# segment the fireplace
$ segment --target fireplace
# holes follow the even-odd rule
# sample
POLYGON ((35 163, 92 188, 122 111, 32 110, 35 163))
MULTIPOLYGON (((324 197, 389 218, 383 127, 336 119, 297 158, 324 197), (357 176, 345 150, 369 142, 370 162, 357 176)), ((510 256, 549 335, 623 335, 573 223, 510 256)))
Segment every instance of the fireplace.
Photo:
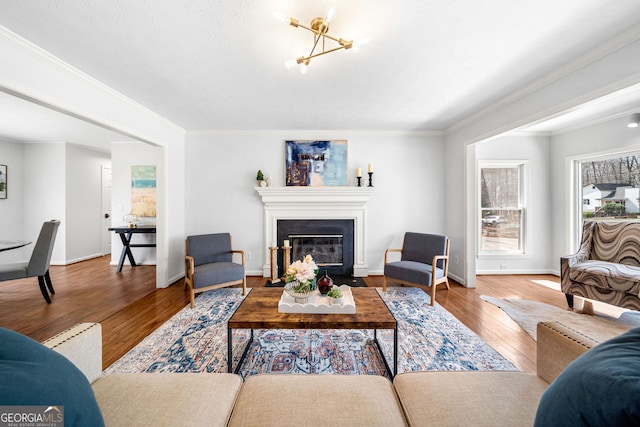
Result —
MULTIPOLYGON (((365 249, 366 237, 366 206, 374 191, 374 187, 257 187, 256 191, 260 197, 264 206, 264 254, 263 277, 271 277, 271 258, 269 247, 276 245, 281 248, 284 240, 293 240, 278 236, 278 222, 284 220, 297 220, 301 221, 320 220, 348 220, 351 224, 351 237, 345 237, 345 233, 323 229, 314 233, 318 239, 337 239, 333 237, 319 237, 318 235, 334 236, 342 234, 343 255, 351 256, 352 260, 342 264, 351 264, 350 273, 355 277, 368 277, 368 268, 365 249)), ((297 229, 294 234, 302 236, 310 234, 307 228, 297 229)), ((278 269, 281 274, 283 270, 281 249, 279 253, 278 269)), ((331 242, 327 240, 325 250, 330 251, 329 246, 331 242)), ((301 243, 303 248, 306 243, 301 243)))
MULTIPOLYGON (((321 274, 326 271, 329 275, 353 275, 354 251, 354 221, 346 219, 311 219, 307 220, 277 220, 277 242, 283 242, 289 240, 291 248, 291 261, 300 260, 307 255, 311 255, 318 266, 321 274)), ((283 260, 283 254, 280 250, 278 254, 279 277, 283 275, 285 267, 283 260)))

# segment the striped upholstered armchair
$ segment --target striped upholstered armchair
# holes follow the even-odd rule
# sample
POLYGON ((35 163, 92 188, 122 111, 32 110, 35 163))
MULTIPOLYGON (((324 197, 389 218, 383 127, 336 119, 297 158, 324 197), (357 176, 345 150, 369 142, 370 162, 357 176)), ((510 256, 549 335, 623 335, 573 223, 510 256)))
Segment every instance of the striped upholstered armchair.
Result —
POLYGON ((625 308, 636 310, 640 310, 640 222, 636 221, 584 221, 581 245, 577 253, 561 257, 561 290, 566 294, 569 307, 573 308, 573 299, 574 295, 603 302, 625 308))

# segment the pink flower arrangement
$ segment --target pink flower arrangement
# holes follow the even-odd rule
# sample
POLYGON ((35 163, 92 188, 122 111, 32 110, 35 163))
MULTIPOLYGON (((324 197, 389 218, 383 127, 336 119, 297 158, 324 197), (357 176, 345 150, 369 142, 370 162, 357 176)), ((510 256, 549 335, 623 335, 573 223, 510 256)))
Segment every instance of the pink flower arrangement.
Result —
POLYGON ((299 282, 299 286, 295 286, 296 290, 305 290, 310 288, 315 279, 318 272, 318 268, 311 255, 306 255, 302 261, 298 260, 294 262, 286 269, 285 276, 285 282, 288 283, 295 281, 299 282))

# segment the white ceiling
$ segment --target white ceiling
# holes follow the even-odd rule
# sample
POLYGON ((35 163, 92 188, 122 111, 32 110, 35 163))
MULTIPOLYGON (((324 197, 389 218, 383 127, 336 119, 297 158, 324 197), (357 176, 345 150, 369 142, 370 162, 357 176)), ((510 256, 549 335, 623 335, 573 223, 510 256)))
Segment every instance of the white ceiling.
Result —
MULTIPOLYGON (((346 0, 342 1, 246 0, 1 0, 0 5, 0 24, 109 86, 188 130, 267 130, 292 129, 355 130, 444 130, 640 22, 639 0, 463 0, 346 0), (338 9, 330 33, 340 37, 359 39, 367 35, 372 41, 357 52, 340 51, 313 60, 307 75, 283 67, 284 59, 304 55, 311 49, 311 34, 272 19, 276 11, 308 23, 312 18, 323 15, 330 5, 338 9)), ((11 114, 12 120, 0 122, 0 137, 37 139, 50 136, 40 135, 18 116, 28 114, 25 109, 16 112, 8 96, 0 96, 0 115, 11 114)), ((538 125, 537 130, 551 130, 551 126, 538 125)), ((56 139, 65 135, 52 132, 56 139)))

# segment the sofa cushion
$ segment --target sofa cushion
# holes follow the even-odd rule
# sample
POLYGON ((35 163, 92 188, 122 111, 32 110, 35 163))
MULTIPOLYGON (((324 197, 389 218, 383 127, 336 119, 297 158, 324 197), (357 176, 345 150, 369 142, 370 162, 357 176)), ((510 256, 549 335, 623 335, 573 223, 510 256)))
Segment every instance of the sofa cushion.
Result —
POLYGON ((536 415, 535 426, 579 426, 583 425, 614 426, 640 426, 640 328, 636 328, 597 346, 577 358, 560 374, 543 395, 536 415))
POLYGON ((133 374, 111 374, 98 379, 93 385, 94 391, 107 425, 114 426, 177 426, 181 425, 200 426, 223 426, 227 424, 242 383, 241 377, 235 374, 219 373, 137 373, 133 374))
POLYGON ((84 374, 71 362, 62 355, 23 335, 0 327, 0 401, 3 406, 23 405, 30 406, 56 406, 63 411, 65 426, 103 426, 104 422, 90 385, 84 374))
POLYGON ((406 425, 402 411, 392 384, 387 378, 367 375, 257 375, 247 378, 242 388, 229 425, 234 426, 329 426, 333 427, 344 426, 399 426, 406 425))
POLYGON ((640 295, 640 267, 597 260, 589 260, 576 264, 570 268, 569 276, 572 281, 598 287, 602 289, 610 289, 635 295, 640 295))
POLYGON ((431 371, 402 373, 394 377, 394 385, 410 426, 465 426, 532 426, 539 399, 548 384, 535 375, 521 372, 508 372, 450 371, 444 372, 431 371))

